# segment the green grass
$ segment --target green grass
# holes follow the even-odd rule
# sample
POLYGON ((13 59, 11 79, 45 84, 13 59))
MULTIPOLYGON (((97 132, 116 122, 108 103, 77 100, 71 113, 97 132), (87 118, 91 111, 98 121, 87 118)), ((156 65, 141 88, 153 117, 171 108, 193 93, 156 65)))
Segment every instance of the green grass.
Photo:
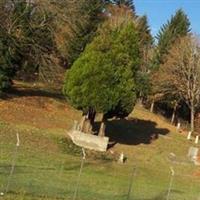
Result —
MULTIPOLYGON (((169 167, 173 166, 175 173, 170 200, 197 200, 200 194, 200 182, 199 177, 192 176, 199 168, 188 162, 186 156, 189 146, 194 145, 187 141, 183 136, 176 134, 169 133, 169 134, 160 138, 150 145, 138 145, 128 147, 129 151, 127 153, 128 161, 124 164, 119 164, 115 161, 115 157, 109 154, 102 154, 87 152, 87 157, 82 172, 78 194, 78 200, 127 200, 129 187, 132 176, 133 166, 136 170, 133 179, 132 189, 130 195, 130 200, 165 200, 170 178, 170 172, 169 167), (169 156, 171 152, 175 153, 177 157, 175 163, 170 161, 169 156)), ((13 199, 14 200, 24 200, 41 199, 52 200, 59 199, 72 200, 80 167, 80 158, 81 152, 80 148, 76 147, 62 136, 52 131, 34 128, 22 125, 7 124, 2 122, 0 125, 0 192, 5 191, 11 167, 16 140, 15 135, 17 131, 20 135, 20 145, 17 156, 15 169, 10 184, 8 193, 0 199, 5 200, 13 199)))

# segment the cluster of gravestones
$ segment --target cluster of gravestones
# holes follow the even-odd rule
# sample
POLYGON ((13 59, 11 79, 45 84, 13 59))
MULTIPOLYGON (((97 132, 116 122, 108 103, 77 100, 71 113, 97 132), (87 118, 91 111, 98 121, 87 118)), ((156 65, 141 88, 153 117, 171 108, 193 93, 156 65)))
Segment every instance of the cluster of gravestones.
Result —
MULTIPOLYGON (((200 165, 199 161, 198 163, 199 152, 199 148, 195 147, 190 147, 188 152, 188 156, 190 160, 194 162, 195 165, 200 165)), ((189 131, 187 135, 187 140, 192 140, 192 131, 189 131)), ((196 135, 195 138, 194 143, 197 144, 199 143, 199 135, 196 135)), ((177 131, 180 131, 181 124, 179 122, 177 125, 177 131)))
MULTIPOLYGON (((192 138, 191 139, 192 133, 193 132, 189 131, 187 137, 188 140, 191 140, 192 138)), ((196 135, 195 138, 195 144, 198 144, 199 142, 199 135, 196 135)))
MULTIPOLYGON (((187 140, 191 140, 192 138, 192 131, 189 131, 187 136, 187 140)), ((199 135, 196 135, 195 138, 195 144, 198 144, 199 142, 199 135)), ((181 125, 182 124, 178 123, 176 129, 177 127, 177 131, 180 131, 181 127, 181 125)))

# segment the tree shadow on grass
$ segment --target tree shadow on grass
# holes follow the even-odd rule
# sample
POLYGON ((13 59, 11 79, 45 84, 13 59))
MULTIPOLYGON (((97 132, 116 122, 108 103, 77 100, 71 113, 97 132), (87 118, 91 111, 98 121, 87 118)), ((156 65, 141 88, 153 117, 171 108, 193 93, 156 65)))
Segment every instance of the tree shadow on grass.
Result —
MULTIPOLYGON (((154 140, 159 138, 159 135, 165 135, 169 133, 169 129, 160 128, 156 128, 157 124, 155 122, 147 120, 135 119, 118 119, 116 120, 110 120, 106 122, 106 128, 105 133, 109 138, 109 147, 113 146, 117 143, 130 145, 149 144, 154 140)), ((95 130, 98 130, 100 123, 96 122, 95 126, 95 130)))
POLYGON ((63 100, 65 99, 64 95, 61 92, 61 90, 55 90, 51 89, 48 90, 35 88, 29 87, 22 88, 18 87, 14 87, 10 89, 4 94, 2 94, 0 98, 7 100, 6 99, 21 97, 47 97, 56 99, 63 100))

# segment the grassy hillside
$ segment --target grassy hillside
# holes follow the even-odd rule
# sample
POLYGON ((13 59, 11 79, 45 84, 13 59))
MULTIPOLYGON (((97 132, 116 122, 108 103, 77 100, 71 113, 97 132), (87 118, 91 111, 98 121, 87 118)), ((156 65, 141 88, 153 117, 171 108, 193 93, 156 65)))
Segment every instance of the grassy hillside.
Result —
MULTIPOLYGON (((67 105, 61 95, 43 88, 42 86, 33 86, 26 84, 17 83, 17 89, 0 101, 0 192, 5 192, 8 187, 8 193, 0 197, 0 199, 26 200, 39 199, 53 200, 58 199, 73 199, 80 167, 81 157, 81 149, 72 144, 66 137, 68 131, 73 124, 73 120, 79 120, 82 114, 67 105), (16 152, 16 133, 19 133, 20 139, 20 145, 16 152), (11 177, 10 174, 12 163, 15 163, 15 168, 11 177)), ((170 180, 170 167, 173 167, 175 174, 172 184, 170 199, 179 200, 198 200, 200 193, 200 167, 193 165, 187 158, 187 154, 189 146, 194 146, 194 141, 187 141, 184 133, 177 133, 175 128, 166 122, 164 118, 151 113, 139 106, 137 106, 127 120, 120 120, 114 119, 109 121, 107 125, 106 133, 110 138, 110 148, 108 152, 103 154, 86 151, 86 158, 80 180, 77 200, 107 200, 111 199, 122 200, 165 200, 170 180), (127 158, 125 164, 118 164, 116 160, 122 151, 127 158)), ((95 126, 99 126, 98 121, 95 126)))

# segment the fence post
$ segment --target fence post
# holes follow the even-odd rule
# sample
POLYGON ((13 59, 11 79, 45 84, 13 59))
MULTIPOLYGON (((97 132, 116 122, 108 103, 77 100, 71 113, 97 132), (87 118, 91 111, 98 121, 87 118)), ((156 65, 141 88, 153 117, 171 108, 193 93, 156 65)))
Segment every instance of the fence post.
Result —
POLYGON ((82 156, 80 169, 79 174, 77 180, 76 186, 73 198, 73 200, 76 200, 78 192, 80 182, 80 178, 81 176, 84 163, 84 162, 86 158, 85 150, 86 149, 82 148, 82 156))
MULTIPOLYGON (((17 140, 15 149, 12 161, 12 164, 10 172, 8 179, 7 186, 6 184, 5 194, 8 192, 12 176, 14 172, 16 161, 17 157, 18 149, 20 145, 20 142, 19 135, 20 134, 16 133, 16 138, 17 140)), ((1 193, 2 197, 4 194, 5 193, 1 193)))
POLYGON ((170 195, 172 186, 173 180, 175 173, 172 167, 170 167, 171 172, 171 176, 169 185, 167 195, 166 200, 169 200, 170 195))
POLYGON ((127 200, 131 199, 130 198, 130 196, 132 189, 133 183, 133 179, 136 173, 136 166, 133 166, 131 177, 129 185, 128 193, 127 196, 127 200))

